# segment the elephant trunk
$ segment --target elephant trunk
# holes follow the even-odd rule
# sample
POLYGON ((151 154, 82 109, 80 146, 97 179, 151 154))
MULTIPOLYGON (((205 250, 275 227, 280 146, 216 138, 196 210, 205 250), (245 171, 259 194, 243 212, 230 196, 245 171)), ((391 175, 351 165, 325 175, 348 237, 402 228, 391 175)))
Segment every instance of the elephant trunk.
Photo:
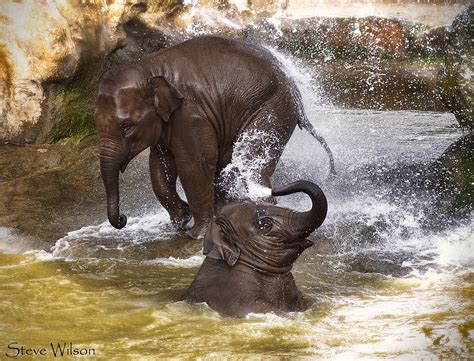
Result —
POLYGON ((119 150, 120 148, 113 142, 109 142, 105 144, 101 144, 100 149, 100 165, 101 173, 106 192, 107 202, 107 208, 108 218, 111 225, 116 228, 119 229, 123 228, 127 223, 127 219, 125 215, 120 214, 119 209, 119 171, 122 164, 119 150))
POLYGON ((304 212, 300 212, 294 213, 289 226, 299 235, 304 238, 308 236, 317 228, 322 224, 325 219, 327 212, 327 200, 322 190, 314 183, 307 181, 298 181, 272 191, 272 196, 282 196, 300 192, 304 192, 311 198, 312 204, 311 210, 304 212))

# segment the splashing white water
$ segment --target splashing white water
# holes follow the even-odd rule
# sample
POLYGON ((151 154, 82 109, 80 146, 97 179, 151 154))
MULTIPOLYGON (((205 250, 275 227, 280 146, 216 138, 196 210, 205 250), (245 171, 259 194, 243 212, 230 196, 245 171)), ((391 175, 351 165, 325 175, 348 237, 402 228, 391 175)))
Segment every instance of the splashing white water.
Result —
POLYGON ((230 197, 236 199, 249 198, 253 200, 257 200, 263 197, 267 197, 271 195, 271 189, 262 185, 260 175, 263 168, 267 165, 271 158, 271 149, 278 144, 278 139, 275 134, 270 133, 259 130, 251 130, 241 134, 234 146, 231 163, 226 166, 222 171, 220 177, 220 181, 230 197), (251 144, 256 143, 263 144, 260 154, 255 154, 251 144))
POLYGON ((167 238, 176 233, 169 220, 169 216, 165 210, 161 210, 158 214, 148 214, 137 217, 131 217, 128 219, 127 226, 122 229, 116 229, 107 221, 97 225, 87 226, 74 231, 68 232, 66 236, 56 241, 51 250, 54 257, 65 257, 69 256, 75 247, 81 248, 82 245, 93 244, 95 249, 100 248, 106 250, 112 247, 118 250, 128 246, 154 240, 167 238))
POLYGON ((167 258, 159 258, 143 262, 146 264, 160 264, 166 266, 174 267, 179 268, 192 268, 197 267, 201 265, 205 258, 201 251, 199 253, 188 258, 176 258, 171 256, 167 258))

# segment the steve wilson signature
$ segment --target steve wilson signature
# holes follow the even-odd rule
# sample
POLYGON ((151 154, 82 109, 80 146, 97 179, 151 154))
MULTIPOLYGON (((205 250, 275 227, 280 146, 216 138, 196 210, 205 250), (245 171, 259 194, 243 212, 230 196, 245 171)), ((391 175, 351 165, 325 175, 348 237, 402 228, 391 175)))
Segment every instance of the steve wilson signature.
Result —
POLYGON ((17 342, 12 342, 7 345, 7 349, 5 355, 10 358, 17 358, 23 356, 31 356, 35 357, 50 356, 56 357, 87 356, 96 356, 96 349, 82 346, 76 346, 71 342, 51 342, 48 346, 38 347, 33 347, 22 345, 17 342))

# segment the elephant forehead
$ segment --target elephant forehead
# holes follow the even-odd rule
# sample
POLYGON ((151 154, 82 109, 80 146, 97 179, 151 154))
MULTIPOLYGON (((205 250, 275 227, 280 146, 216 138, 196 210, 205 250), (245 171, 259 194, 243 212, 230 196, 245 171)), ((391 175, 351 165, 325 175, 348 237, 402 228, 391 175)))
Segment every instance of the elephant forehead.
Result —
POLYGON ((284 216, 289 210, 288 209, 269 204, 258 204, 256 207, 256 213, 257 217, 262 217, 266 216, 275 218, 284 216))
POLYGON ((275 217, 284 216, 289 210, 285 208, 276 206, 271 204, 261 203, 255 203, 244 201, 240 202, 233 202, 228 204, 221 210, 220 214, 225 216, 230 219, 241 219, 245 216, 253 219, 266 216, 275 217))
POLYGON ((117 100, 117 116, 121 118, 128 118, 134 115, 138 111, 145 108, 146 104, 141 91, 136 88, 123 88, 119 90, 116 98, 117 100))
POLYGON ((235 202, 228 204, 221 209, 220 216, 224 217, 228 220, 233 223, 243 223, 250 222, 254 220, 256 216, 256 207, 254 204, 247 202, 235 202))

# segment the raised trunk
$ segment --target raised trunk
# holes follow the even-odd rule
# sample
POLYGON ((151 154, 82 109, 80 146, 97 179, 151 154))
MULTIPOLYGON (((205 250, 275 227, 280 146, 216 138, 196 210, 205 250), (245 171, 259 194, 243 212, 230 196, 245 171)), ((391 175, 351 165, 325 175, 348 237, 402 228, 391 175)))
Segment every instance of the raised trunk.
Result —
POLYGON ((119 172, 121 165, 120 157, 115 156, 109 149, 104 149, 105 147, 101 146, 101 150, 100 163, 101 173, 106 192, 107 200, 107 208, 108 218, 111 225, 116 228, 119 229, 123 228, 127 223, 127 219, 125 215, 120 214, 119 209, 119 184, 118 182, 119 172))
POLYGON ((291 227, 293 231, 299 234, 304 238, 308 236, 323 223, 327 213, 327 200, 322 190, 315 184, 308 181, 298 181, 272 191, 272 196, 282 196, 300 192, 306 193, 312 199, 312 209, 306 212, 300 212, 294 213, 291 222, 291 227))

